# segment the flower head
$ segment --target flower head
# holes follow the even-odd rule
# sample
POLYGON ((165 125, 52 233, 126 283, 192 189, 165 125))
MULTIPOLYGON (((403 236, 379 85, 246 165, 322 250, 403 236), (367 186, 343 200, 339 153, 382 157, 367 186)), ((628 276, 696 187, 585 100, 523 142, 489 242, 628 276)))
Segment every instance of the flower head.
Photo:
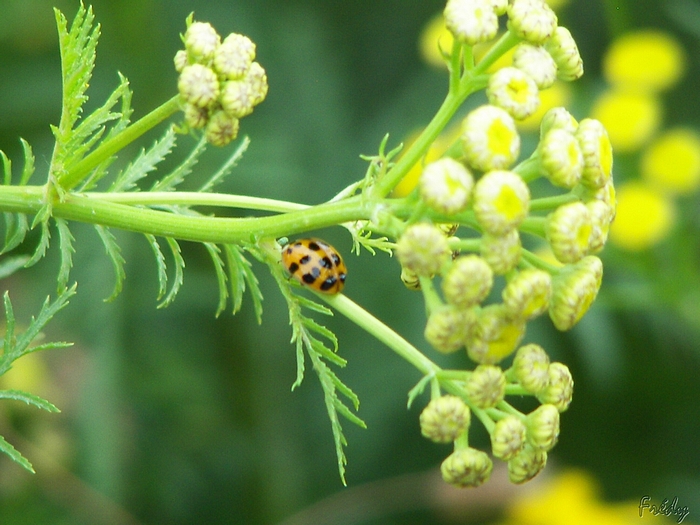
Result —
POLYGON ((513 458, 508 461, 508 469, 510 481, 515 484, 522 484, 532 479, 543 470, 546 465, 547 459, 547 452, 536 449, 527 442, 518 454, 513 458))
POLYGON ((218 110, 211 115, 206 125, 205 131, 205 135, 208 142, 216 146, 223 146, 229 143, 236 138, 239 128, 239 120, 229 115, 223 110, 218 110))
POLYGON ((552 449, 557 443, 560 429, 560 416, 559 411, 554 405, 548 404, 543 404, 527 416, 526 420, 527 434, 526 434, 528 443, 535 449, 546 452, 552 449))
POLYGON ((193 22, 187 29, 184 36, 184 42, 187 53, 194 60, 201 63, 207 62, 213 58, 216 49, 220 43, 220 37, 216 31, 209 23, 201 22, 193 22))
POLYGON ((503 302, 511 316, 529 320, 547 311, 551 294, 551 275, 546 271, 535 269, 526 269, 519 272, 508 281, 502 293, 503 302))
POLYGON ((512 369, 515 377, 522 387, 532 393, 536 393, 545 388, 549 380, 549 367, 550 363, 549 358, 544 350, 541 346, 534 344, 529 344, 519 348, 515 356, 512 369))
POLYGON ((491 75, 486 92, 489 102, 493 105, 504 109, 517 120, 525 119, 534 113, 538 107, 540 102, 537 84, 529 75, 520 69, 513 67, 504 67, 491 75))
POLYGON ((536 44, 541 44, 548 40, 552 36, 557 25, 557 17, 553 10, 542 0, 512 0, 507 10, 508 16, 508 28, 519 37, 528 42, 536 44))
POLYGON ((599 290, 602 281, 603 269, 602 262, 597 257, 588 255, 575 264, 562 268, 553 280, 553 291, 549 310, 549 314, 556 328, 562 331, 570 329, 581 319, 595 299, 599 290))
POLYGON ((510 271, 516 267, 520 259, 522 251, 522 246, 518 230, 514 229, 502 235, 494 235, 487 233, 482 235, 480 250, 480 254, 487 263, 495 274, 502 275, 510 271))
POLYGON ((445 157, 426 165, 420 180, 420 191, 423 201, 436 211, 446 215, 454 214, 464 210, 468 203, 474 183, 473 176, 461 163, 449 157, 445 157))
POLYGON ((443 279, 441 284, 444 296, 447 302, 457 307, 465 309, 478 304, 486 298, 490 292, 493 284, 493 272, 487 262, 482 258, 476 255, 464 255, 458 257, 453 261, 443 279))
POLYGON ((493 466, 491 459, 484 452, 471 448, 465 448, 456 450, 441 463, 441 471, 444 482, 460 487, 476 487, 481 485, 489 479, 493 466))
POLYGON ((470 112, 464 120, 462 126, 462 144, 468 164, 477 170, 484 171, 507 168, 514 163, 520 153, 520 139, 513 119, 504 109, 490 105, 483 105, 470 112))
POLYGON ((448 443, 453 441, 468 429, 470 424, 470 411, 468 407, 461 398, 451 395, 445 395, 434 399, 425 407, 420 416, 420 425, 422 435, 431 440, 438 443, 448 443))
POLYGON ((515 49, 513 57, 513 66, 526 73, 535 83, 540 90, 544 90, 552 86, 556 80, 557 72, 557 66, 549 52, 542 46, 521 42, 515 49))
POLYGON ((493 6, 490 0, 449 0, 444 10, 445 24, 454 37, 461 42, 471 45, 492 40, 496 36, 498 29, 498 19, 493 6))
POLYGON ((237 80, 242 78, 247 72, 255 57, 256 46, 247 36, 231 32, 215 50, 213 64, 216 71, 223 77, 229 80, 237 80))
POLYGON ((560 128, 551 128, 544 136, 539 145, 540 165, 540 172, 555 186, 571 189, 580 181, 584 163, 583 156, 577 139, 570 131, 560 128))
POLYGON ((471 401, 478 407, 483 409, 494 407, 505 398, 505 391, 506 379, 500 367, 492 365, 487 365, 481 364, 470 374, 465 384, 465 390, 471 401))
POLYGON ((572 376, 567 366, 561 363, 555 362, 549 365, 547 372, 548 378, 546 386, 536 393, 537 397, 540 402, 549 406, 553 406, 560 412, 567 410, 572 400, 574 383, 572 376))
POLYGON ((509 415, 498 421, 497 421, 491 434, 492 454, 498 458, 507 461, 515 457, 521 451, 526 439, 526 428, 520 419, 513 415, 509 415))
POLYGON ((589 251, 593 225, 589 209, 583 202, 572 202, 559 207, 547 217, 545 228, 546 237, 557 260, 564 263, 576 262, 585 256, 589 251))
POLYGON ((602 123, 597 120, 588 118, 582 120, 579 124, 576 134, 584 159, 584 167, 581 180, 584 185, 593 189, 602 188, 612 178, 613 156, 611 143, 606 130, 602 123))
POLYGON ((513 172, 502 170, 495 170, 487 173, 479 179, 475 186, 473 207, 477 220, 484 230, 495 235, 502 235, 513 229, 518 227, 528 214, 530 199, 530 192, 527 185, 520 176, 513 172))
POLYGON ((467 343, 467 354, 473 361, 483 364, 496 364, 512 353, 517 347, 525 332, 525 324, 522 320, 510 318, 507 311, 503 305, 495 304, 484 307, 481 311, 467 343))
POLYGON ((220 89, 217 77, 213 70, 201 64, 193 64, 184 67, 178 79, 178 89, 183 100, 188 103, 201 108, 210 107, 218 98, 220 89))
POLYGON ((451 253, 445 236, 439 228, 431 224, 425 223, 418 223, 408 227, 399 239, 396 250, 401 265, 420 276, 430 276, 436 274, 449 259, 451 253))
POLYGON ((552 129, 560 129, 575 135, 579 125, 577 121, 565 107, 559 106, 552 108, 546 112, 542 119, 540 133, 541 138, 544 138, 552 129))
POLYGON ((560 25, 553 33, 550 39, 545 42, 545 47, 554 60, 557 66, 557 77, 562 80, 567 81, 572 81, 580 78, 583 74, 583 63, 576 43, 568 29, 560 25))
POLYGON ((458 309, 452 306, 444 306, 444 307, 436 309, 429 315, 424 334, 425 339, 430 343, 433 348, 443 353, 451 353, 463 347, 476 321, 476 313, 472 310, 468 310, 458 309))

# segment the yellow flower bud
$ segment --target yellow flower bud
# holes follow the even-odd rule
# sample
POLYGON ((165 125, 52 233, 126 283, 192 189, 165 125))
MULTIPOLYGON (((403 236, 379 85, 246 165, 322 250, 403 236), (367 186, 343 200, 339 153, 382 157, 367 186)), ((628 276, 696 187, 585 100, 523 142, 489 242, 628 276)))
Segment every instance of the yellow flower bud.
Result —
POLYGON ((542 403, 546 403, 556 407, 559 412, 567 410, 572 400, 574 383, 572 376, 567 366, 562 363, 554 362, 549 365, 547 372, 547 383, 545 387, 536 393, 538 400, 542 403))
POLYGON ((520 138, 517 132, 514 119, 504 109, 490 105, 483 105, 471 111, 463 121, 461 138, 465 156, 468 164, 477 170, 484 171, 507 168, 514 163, 520 153, 520 138))
POLYGON ((518 454, 513 458, 508 461, 509 478, 512 483, 517 484, 522 484, 532 479, 543 470, 546 465, 547 459, 547 453, 543 451, 535 449, 530 445, 526 443, 518 454))
POLYGON ((493 466, 491 459, 483 452, 472 448, 458 449, 445 459, 441 465, 441 471, 444 482, 460 487, 476 487, 481 485, 489 479, 493 466))
POLYGON ((496 457, 502 460, 507 461, 515 457, 521 451, 526 439, 526 428, 522 421, 517 417, 513 415, 509 415, 498 421, 497 421, 491 434, 492 453, 496 457))
POLYGON ((537 393, 547 386, 549 379, 549 367, 550 363, 549 358, 543 348, 535 344, 528 344, 518 349, 514 359, 512 369, 515 377, 522 387, 532 393, 537 393))
POLYGON ((548 404, 544 404, 526 416, 526 437, 529 444, 534 448, 538 450, 548 452, 557 444, 560 428, 560 417, 558 409, 554 405, 548 404))
POLYGON ((505 398, 505 391, 506 379, 500 367, 491 365, 478 365, 474 371, 469 376, 465 384, 465 390, 470 400, 479 408, 490 408, 495 406, 505 398))
POLYGON ((420 422, 421 432, 423 436, 437 443, 448 443, 453 441, 463 433, 468 430, 470 423, 470 411, 468 406, 459 397, 452 395, 445 395, 434 399, 425 407, 420 416, 420 422))
POLYGON ((444 296, 447 301, 457 307, 465 309, 480 303, 487 297, 493 284, 493 272, 487 262, 482 258, 476 255, 464 255, 456 258, 452 263, 443 279, 441 284, 444 296))

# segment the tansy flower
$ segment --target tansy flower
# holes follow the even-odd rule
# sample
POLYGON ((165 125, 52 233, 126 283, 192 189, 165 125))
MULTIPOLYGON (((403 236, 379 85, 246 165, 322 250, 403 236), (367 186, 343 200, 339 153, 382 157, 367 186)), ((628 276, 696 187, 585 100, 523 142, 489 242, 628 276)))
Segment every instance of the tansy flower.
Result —
POLYGON ((677 83, 685 70, 685 55, 682 47, 670 34, 655 30, 641 30, 634 32, 628 33, 615 40, 607 52, 603 60, 603 71, 608 82, 617 86, 636 90, 657 92, 667 89, 677 83))
POLYGON ((613 157, 612 146, 606 130, 599 120, 587 117, 580 122, 575 134, 584 157, 584 165, 581 182, 587 187, 593 189, 603 188, 612 178, 613 157))
POLYGON ((522 70, 514 67, 505 67, 491 75, 486 92, 490 103, 504 109, 516 119, 521 120, 530 116, 534 113, 539 105, 539 92, 535 81, 522 70))
POLYGON ((528 42, 536 44, 542 44, 553 35, 557 25, 557 18, 554 12, 544 1, 522 0, 512 0, 507 10, 508 16, 508 28, 519 37, 528 42))
POLYGON ((693 130, 686 128, 677 128, 665 132, 646 148, 641 159, 641 173, 645 180, 656 187, 675 194, 687 194, 697 189, 700 184, 700 135, 693 130))
POLYGON ((655 190, 646 183, 639 181, 631 181, 623 184, 617 188, 617 211, 615 219, 610 228, 610 238, 612 242, 624 249, 631 251, 637 251, 647 249, 657 243, 667 235, 673 225, 675 217, 675 204, 667 195, 655 190))
POLYGON ((445 25, 458 41, 471 45, 491 40, 496 36, 498 29, 498 18, 490 0, 448 0, 444 11, 445 25))
POLYGON ((548 53, 544 47, 532 45, 524 42, 516 46, 513 56, 513 66, 523 71, 536 83, 537 87, 541 90, 547 89, 553 85, 556 79, 557 73, 557 67, 552 56, 548 53))
POLYGON ((476 218, 480 225, 488 232, 495 235, 501 235, 512 229, 517 228, 527 215, 529 210, 530 196, 529 188, 520 176, 513 172, 504 170, 495 170, 487 173, 479 179, 474 189, 473 202, 473 207, 476 218))
POLYGON ((629 152, 639 149, 656 131, 661 123, 662 107, 657 96, 651 93, 628 91, 613 89, 605 92, 595 102, 591 110, 591 117, 601 121, 607 131, 613 148, 619 152, 629 152))
POLYGON ((517 132, 514 119, 504 109, 490 105, 483 105, 471 111, 463 121, 461 138, 466 159, 470 166, 481 171, 506 168, 514 163, 520 153, 520 138, 517 132))

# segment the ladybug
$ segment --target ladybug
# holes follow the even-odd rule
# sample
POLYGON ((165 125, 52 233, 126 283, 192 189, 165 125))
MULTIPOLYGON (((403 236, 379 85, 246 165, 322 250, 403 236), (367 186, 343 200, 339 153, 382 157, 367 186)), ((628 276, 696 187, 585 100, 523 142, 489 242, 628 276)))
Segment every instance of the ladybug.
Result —
POLYGON ((293 278, 316 291, 329 294, 337 294, 343 289, 347 273, 347 269, 341 257, 335 248, 321 239, 315 238, 298 239, 282 247, 282 262, 293 278))

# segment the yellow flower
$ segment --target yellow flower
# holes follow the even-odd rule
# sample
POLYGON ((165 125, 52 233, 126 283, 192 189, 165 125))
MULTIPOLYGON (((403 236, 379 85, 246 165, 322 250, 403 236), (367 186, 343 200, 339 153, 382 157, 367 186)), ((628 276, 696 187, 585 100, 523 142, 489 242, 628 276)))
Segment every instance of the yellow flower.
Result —
POLYGON ((700 184, 700 135, 693 130, 685 128, 678 128, 667 131, 653 142, 644 152, 641 162, 641 174, 649 183, 669 192, 679 194, 687 194, 697 189, 700 184))
POLYGON ((662 110, 661 105, 657 97, 653 94, 613 89, 602 94, 593 105, 591 116, 601 121, 608 132, 609 138, 616 152, 628 152, 638 149, 647 142, 660 125, 662 110))
POLYGON ((453 45, 454 38, 445 25, 444 18, 442 13, 438 13, 432 18, 428 22, 422 30, 419 40, 419 50, 421 58, 428 64, 434 67, 445 68, 446 64, 441 52, 450 53, 453 45))
POLYGON ((667 89, 675 84, 683 74, 685 67, 685 54, 683 49, 676 39, 669 34, 654 30, 641 30, 625 34, 612 44, 604 58, 603 65, 604 74, 609 82, 617 86, 657 92, 667 89))
POLYGON ((517 121, 518 128, 524 131, 538 131, 540 123, 545 113, 551 109, 557 107, 568 107, 571 97, 571 88, 569 84, 562 81, 557 81, 549 88, 539 92, 540 100, 540 105, 532 115, 523 120, 517 121))
POLYGON ((610 229, 610 238, 613 243, 626 250, 635 251, 643 250, 657 243, 667 235, 674 223, 675 211, 674 203, 669 197, 655 190, 644 182, 632 181, 623 184, 617 188, 617 212, 616 217, 610 229))
POLYGON ((547 0, 547 2, 546 2, 552 9, 556 11, 560 10, 564 7, 569 3, 569 0, 547 0))

